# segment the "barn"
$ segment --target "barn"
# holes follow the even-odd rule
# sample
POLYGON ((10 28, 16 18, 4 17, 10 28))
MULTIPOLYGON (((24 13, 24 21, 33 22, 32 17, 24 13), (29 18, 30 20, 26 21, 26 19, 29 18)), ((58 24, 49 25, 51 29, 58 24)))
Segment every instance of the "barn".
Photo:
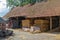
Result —
POLYGON ((40 26, 42 32, 43 31, 47 31, 55 29, 59 29, 60 25, 60 7, 59 3, 60 5, 60 0, 47 0, 49 1, 38 3, 37 3, 31 6, 30 4, 26 5, 23 7, 16 7, 12 9, 9 13, 4 16, 4 18, 9 18, 10 22, 11 20, 13 25, 15 27, 21 28, 23 27, 27 27, 31 28, 29 27, 34 25, 34 24, 38 26, 40 26))

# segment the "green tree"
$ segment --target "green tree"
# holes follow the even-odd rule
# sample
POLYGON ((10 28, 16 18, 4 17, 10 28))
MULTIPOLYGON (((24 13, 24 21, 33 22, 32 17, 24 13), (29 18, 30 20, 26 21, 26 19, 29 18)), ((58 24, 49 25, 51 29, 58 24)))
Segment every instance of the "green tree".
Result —
POLYGON ((28 4, 32 4, 32 5, 36 3, 37 2, 41 2, 46 0, 7 0, 7 6, 12 7, 23 6, 28 4))
POLYGON ((7 0, 7 6, 11 7, 20 6, 20 1, 18 0, 7 0))

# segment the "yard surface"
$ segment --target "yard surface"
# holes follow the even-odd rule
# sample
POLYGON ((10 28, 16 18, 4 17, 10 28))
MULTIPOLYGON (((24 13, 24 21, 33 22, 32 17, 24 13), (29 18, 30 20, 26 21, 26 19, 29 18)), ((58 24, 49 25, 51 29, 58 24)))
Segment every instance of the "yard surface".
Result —
POLYGON ((3 38, 5 39, 1 38, 0 39, 1 40, 60 40, 60 32, 59 34, 57 33, 43 33, 33 34, 29 32, 25 32, 20 30, 21 29, 13 29, 14 33, 14 36, 10 36, 9 38, 3 38))

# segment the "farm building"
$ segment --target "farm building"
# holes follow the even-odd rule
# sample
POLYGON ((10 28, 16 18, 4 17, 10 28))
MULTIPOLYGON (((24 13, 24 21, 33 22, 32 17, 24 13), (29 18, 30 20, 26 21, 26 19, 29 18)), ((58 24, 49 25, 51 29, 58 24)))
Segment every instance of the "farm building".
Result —
POLYGON ((35 25, 40 26, 41 30, 42 31, 46 31, 58 28, 60 27, 60 7, 59 3, 60 5, 60 0, 47 0, 49 1, 33 4, 35 5, 30 6, 30 4, 27 5, 23 7, 16 7, 12 9, 14 10, 11 10, 8 14, 3 17, 5 18, 9 18, 10 22, 12 21, 13 26, 16 27, 21 27, 19 28, 25 27, 29 27, 35 24, 35 25))

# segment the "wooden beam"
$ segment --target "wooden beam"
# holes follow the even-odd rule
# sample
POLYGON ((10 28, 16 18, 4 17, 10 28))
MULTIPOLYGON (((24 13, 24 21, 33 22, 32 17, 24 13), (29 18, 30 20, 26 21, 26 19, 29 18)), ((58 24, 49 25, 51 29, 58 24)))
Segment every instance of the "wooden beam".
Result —
POLYGON ((31 18, 31 26, 34 25, 34 20, 35 19, 31 18))
POLYGON ((50 30, 52 30, 52 17, 50 17, 50 30))
POLYGON ((59 17, 59 28, 60 26, 60 15, 59 17))
POLYGON ((17 27, 18 25, 18 16, 17 18, 17 27))

